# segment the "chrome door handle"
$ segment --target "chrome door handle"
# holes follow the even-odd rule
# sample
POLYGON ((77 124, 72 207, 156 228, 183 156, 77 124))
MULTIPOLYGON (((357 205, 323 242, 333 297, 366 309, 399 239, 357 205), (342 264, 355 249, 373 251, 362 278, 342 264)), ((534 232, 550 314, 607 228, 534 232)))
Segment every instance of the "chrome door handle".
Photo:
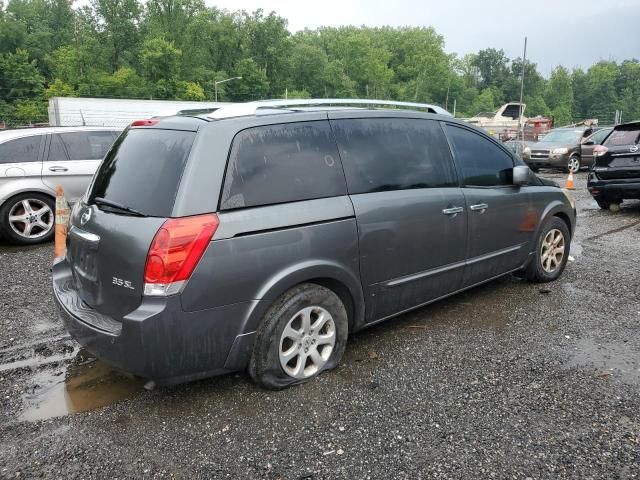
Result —
POLYGON ((479 204, 473 205, 469 207, 472 211, 479 211, 483 212, 487 210, 488 209, 488 205, 485 203, 481 203, 479 204))
POLYGON ((68 168, 60 166, 51 166, 53 167, 49 167, 49 170, 53 172, 64 172, 68 171, 68 168))
POLYGON ((449 215, 454 216, 464 211, 463 207, 452 207, 450 208, 446 208, 442 210, 442 213, 446 215, 449 215))

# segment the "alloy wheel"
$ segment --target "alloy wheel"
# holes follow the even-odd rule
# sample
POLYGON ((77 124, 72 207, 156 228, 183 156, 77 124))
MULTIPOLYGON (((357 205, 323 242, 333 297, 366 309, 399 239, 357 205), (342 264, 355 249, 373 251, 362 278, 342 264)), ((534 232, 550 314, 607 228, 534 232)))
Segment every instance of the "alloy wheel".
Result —
POLYGON ((336 328, 334 320, 327 310, 319 306, 311 306, 301 310, 291 317, 284 329, 279 342, 279 356, 280 364, 287 375, 297 379, 306 379, 321 371, 330 358, 336 343, 336 328))
POLYGON ((44 201, 37 199, 29 199, 28 198, 19 201, 13 205, 9 211, 9 224, 11 229, 18 235, 26 239, 37 239, 45 236, 52 230, 54 223, 54 214, 51 208, 44 201))
POLYGON ((541 252, 541 263, 544 270, 548 273, 552 273, 561 266, 565 252, 565 239, 563 233, 557 229, 551 229, 545 236, 542 243, 541 252))
POLYGON ((578 158, 576 157, 572 157, 569 159, 568 166, 568 170, 573 173, 577 173, 579 171, 580 167, 580 162, 578 158))

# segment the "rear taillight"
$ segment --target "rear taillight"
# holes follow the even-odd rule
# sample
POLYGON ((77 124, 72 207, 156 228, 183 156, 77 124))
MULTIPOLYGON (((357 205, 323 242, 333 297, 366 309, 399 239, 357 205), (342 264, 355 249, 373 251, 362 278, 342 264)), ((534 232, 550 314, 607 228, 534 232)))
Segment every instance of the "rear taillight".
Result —
POLYGON ((594 147, 593 151, 594 157, 599 157, 604 155, 608 150, 608 148, 602 145, 598 145, 594 147))
POLYGON ((219 225, 217 214, 207 214, 166 220, 156 234, 149 250, 146 262, 144 276, 144 294, 154 296, 166 296, 179 292, 185 281, 189 279, 219 225))
POLYGON ((130 126, 133 127, 153 126, 159 122, 159 119, 155 119, 151 118, 152 119, 147 119, 137 120, 133 121, 130 126))

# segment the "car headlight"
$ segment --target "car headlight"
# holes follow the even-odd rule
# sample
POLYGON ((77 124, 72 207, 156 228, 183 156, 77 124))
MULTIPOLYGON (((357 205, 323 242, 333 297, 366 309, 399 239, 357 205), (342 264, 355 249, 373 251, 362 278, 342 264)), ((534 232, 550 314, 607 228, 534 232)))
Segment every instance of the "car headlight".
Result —
POLYGON ((529 155, 531 154, 531 150, 530 147, 525 147, 522 151, 523 155, 529 155))
POLYGON ((552 151, 553 154, 564 154, 568 153, 568 148, 557 148, 552 151))

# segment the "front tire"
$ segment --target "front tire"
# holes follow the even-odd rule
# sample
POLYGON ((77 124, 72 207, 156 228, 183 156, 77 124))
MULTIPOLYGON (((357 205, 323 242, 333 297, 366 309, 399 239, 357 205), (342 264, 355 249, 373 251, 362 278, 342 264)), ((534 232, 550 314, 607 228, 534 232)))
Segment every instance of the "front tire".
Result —
POLYGON ((344 304, 334 292, 317 284, 306 283, 293 288, 281 296, 266 313, 258 330, 248 370, 251 376, 256 383, 267 389, 277 390, 296 384, 307 382, 324 371, 335 368, 343 355, 348 337, 348 318, 344 304))
POLYGON ((576 173, 580 171, 582 165, 581 164, 581 160, 579 156, 574 154, 570 158, 567 165, 567 171, 572 173, 576 173))
POLYGON ((55 209, 55 199, 40 193, 24 193, 15 196, 6 201, 0 209, 0 228, 5 239, 13 244, 26 245, 32 245, 50 241, 53 237, 54 233, 55 209))
POLYGON ((536 251, 525 271, 525 277, 528 281, 538 283, 550 282, 555 280, 560 277, 565 268, 570 252, 570 234, 566 223, 558 217, 552 217, 542 229, 536 241, 536 251))

